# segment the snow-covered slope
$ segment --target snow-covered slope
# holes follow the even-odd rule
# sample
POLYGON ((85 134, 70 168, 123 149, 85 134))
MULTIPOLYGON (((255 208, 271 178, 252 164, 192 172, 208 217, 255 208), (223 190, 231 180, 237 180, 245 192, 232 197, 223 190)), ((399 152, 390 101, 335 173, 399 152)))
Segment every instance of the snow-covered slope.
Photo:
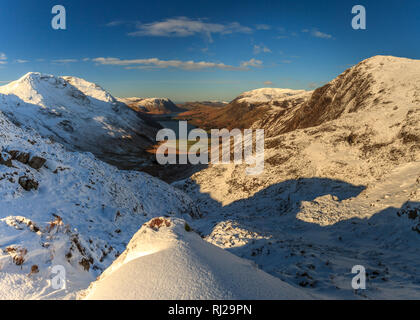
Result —
POLYGON ((213 165, 176 184, 197 201, 207 218, 195 225, 209 241, 242 256, 253 260, 271 274, 304 287, 310 292, 320 293, 329 297, 358 298, 362 296, 373 298, 407 298, 418 297, 420 293, 420 265, 415 257, 420 254, 419 220, 416 212, 420 212, 420 61, 395 57, 377 56, 366 60, 351 68, 325 86, 314 91, 311 98, 289 110, 269 114, 253 124, 253 128, 264 128, 266 133, 265 146, 265 166, 262 175, 250 176, 245 174, 247 165, 213 165), (351 287, 351 268, 357 264, 364 265, 370 274, 368 290, 355 294, 351 287))
POLYGON ((419 75, 420 61, 416 60, 389 56, 375 56, 361 62, 353 67, 348 69, 332 81, 314 91, 309 99, 294 108, 272 114, 268 114, 255 124, 256 127, 263 127, 270 136, 298 129, 306 128, 320 125, 326 122, 340 118, 348 117, 353 120, 359 118, 362 113, 364 121, 368 115, 374 118, 367 119, 378 134, 394 135, 399 129, 399 125, 391 126, 397 124, 403 120, 410 109, 418 107, 420 103, 419 82, 419 75), (387 130, 383 130, 384 127, 392 127, 387 130))
POLYGON ((32 129, 44 136, 61 143, 71 150, 79 150, 91 152, 105 160, 112 160, 112 156, 132 154, 140 158, 145 148, 149 146, 154 140, 157 128, 143 120, 137 113, 118 101, 107 92, 97 85, 75 77, 59 77, 37 73, 28 73, 18 80, 0 87, 0 109, 11 121, 17 125, 32 129))
POLYGON ((266 119, 277 113, 283 113, 292 109, 306 101, 310 98, 312 91, 299 90, 276 88, 262 88, 243 93, 224 107, 212 112, 210 116, 205 117, 202 121, 204 129, 215 128, 247 128, 251 127, 253 123, 261 119, 266 119))
POLYGON ((294 98, 306 96, 308 92, 304 90, 298 90, 279 88, 262 88, 258 89, 252 90, 243 93, 233 100, 239 103, 246 103, 252 105, 256 105, 263 104, 275 106, 279 104, 282 100, 287 100, 292 97, 294 98))
POLYGON ((190 230, 184 220, 173 218, 167 219, 162 217, 153 219, 142 227, 134 236, 123 253, 81 296, 88 299, 221 299, 307 299, 311 296, 294 287, 283 282, 258 269, 257 266, 215 246, 201 239, 197 234, 190 230))
POLYGON ((135 111, 153 114, 167 114, 179 112, 184 111, 177 107, 170 99, 166 98, 142 98, 132 97, 130 98, 118 98, 118 100, 124 103, 135 111))
POLYGON ((56 298, 74 297, 75 291, 86 288, 125 248, 130 239, 143 223, 158 215, 178 216, 188 220, 199 216, 199 212, 189 197, 165 183, 146 174, 134 171, 122 171, 97 159, 90 153, 69 152, 62 146, 40 137, 37 133, 25 130, 14 125, 0 111, 0 294, 0 299, 56 298), (53 266, 63 265, 66 272, 67 288, 60 290, 52 288, 53 266))

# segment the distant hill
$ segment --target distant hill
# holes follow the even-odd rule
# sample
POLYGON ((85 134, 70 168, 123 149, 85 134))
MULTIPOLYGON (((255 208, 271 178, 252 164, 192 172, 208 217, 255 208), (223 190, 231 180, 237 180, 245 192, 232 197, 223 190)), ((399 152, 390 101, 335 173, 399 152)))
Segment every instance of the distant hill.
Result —
POLYGON ((167 114, 181 112, 184 110, 180 108, 169 99, 167 98, 144 98, 132 97, 130 98, 117 98, 120 102, 124 103, 132 109, 138 112, 152 114, 167 114))
POLYGON ((221 101, 195 101, 193 102, 186 102, 178 105, 179 108, 190 110, 205 106, 218 108, 226 106, 228 103, 229 102, 221 101))
POLYGON ((284 110, 295 106, 303 102, 310 97, 311 91, 276 88, 261 88, 251 91, 245 92, 223 107, 216 108, 204 105, 199 106, 189 111, 180 114, 177 118, 188 120, 193 124, 201 127, 205 129, 218 128, 249 128, 253 123, 261 118, 271 110, 284 110))

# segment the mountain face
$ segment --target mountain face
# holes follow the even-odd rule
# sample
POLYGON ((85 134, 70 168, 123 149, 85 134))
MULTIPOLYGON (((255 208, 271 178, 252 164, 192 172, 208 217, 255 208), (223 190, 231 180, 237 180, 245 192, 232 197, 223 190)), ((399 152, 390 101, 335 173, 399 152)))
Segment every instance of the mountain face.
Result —
POLYGON ((35 131, 42 135, 62 144, 70 150, 90 151, 100 158, 113 163, 112 159, 135 154, 139 160, 144 150, 154 142, 154 138, 159 126, 143 119, 140 115, 116 100, 114 97, 97 85, 75 77, 58 77, 37 73, 29 73, 19 79, 0 88, 0 110, 15 124, 35 131))
POLYGON ((226 128, 230 129, 237 128, 243 129, 248 128, 256 121, 274 112, 284 112, 284 110, 292 108, 300 104, 308 99, 312 93, 304 90, 298 90, 274 88, 262 88, 243 93, 228 104, 222 108, 212 109, 208 107, 190 111, 181 116, 185 118, 192 118, 195 122, 193 123, 205 129, 218 128, 226 128))
POLYGON ((343 276, 351 271, 354 265, 364 265, 369 275, 369 290, 363 293, 366 298, 403 298, 418 295, 419 285, 406 286, 420 280, 420 265, 412 260, 419 254, 420 168, 420 61, 386 56, 377 56, 366 60, 351 68, 292 107, 276 110, 270 106, 249 127, 265 129, 265 166, 262 175, 250 176, 245 174, 246 164, 211 165, 188 179, 173 184, 193 197, 208 221, 214 221, 212 226, 203 224, 196 226, 207 241, 254 261, 266 272, 326 297, 362 298, 349 289, 351 277, 343 276), (404 252, 399 257, 395 260, 395 252, 404 252))
MULTIPOLYGON (((318 126, 329 121, 359 113, 368 114, 376 114, 381 117, 372 124, 378 132, 382 132, 384 127, 403 121, 407 113, 411 108, 415 113, 419 105, 419 82, 418 77, 419 61, 415 60, 388 56, 376 56, 365 60, 344 72, 335 79, 313 92, 310 98, 285 112, 280 111, 275 114, 268 114, 255 124, 266 129, 272 135, 293 131, 293 130, 318 126)), ((395 134, 399 126, 395 125, 391 129, 395 134)))
POLYGON ((115 261, 81 296, 87 299, 116 299, 191 300, 215 299, 219 300, 234 299, 310 299, 310 295, 256 268, 248 261, 244 260, 201 239, 199 235, 189 229, 188 225, 183 219, 161 217, 153 219, 144 225, 134 236, 123 253, 115 261))
POLYGON ((179 217, 189 221, 197 218, 201 215, 193 202, 186 194, 153 177, 141 172, 121 170, 99 160, 89 153, 69 152, 62 146, 14 124, 0 111, 0 265, 0 299, 30 299, 74 298, 75 292, 86 287, 124 251, 130 239, 144 223, 153 218, 162 215, 179 217), (67 290, 57 290, 52 287, 51 279, 55 276, 53 266, 61 265, 66 269, 67 290))
POLYGON ((133 97, 131 98, 119 98, 119 102, 120 101, 128 106, 132 109, 138 112, 152 114, 168 114, 175 113, 183 111, 183 110, 175 105, 170 99, 166 98, 141 98, 133 97))
POLYGON ((178 105, 181 109, 190 110, 191 110, 204 107, 211 107, 218 108, 226 106, 229 103, 224 101, 219 101, 213 100, 215 101, 200 101, 186 102, 178 105))

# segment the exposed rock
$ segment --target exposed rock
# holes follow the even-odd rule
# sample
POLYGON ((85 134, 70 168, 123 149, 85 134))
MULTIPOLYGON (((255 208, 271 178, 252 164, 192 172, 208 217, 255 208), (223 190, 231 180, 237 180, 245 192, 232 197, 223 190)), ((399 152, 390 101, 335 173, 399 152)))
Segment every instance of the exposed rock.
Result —
POLYGON ((35 156, 29 160, 28 165, 33 168, 38 170, 39 169, 45 164, 46 161, 47 160, 41 157, 35 156))
POLYGON ((30 154, 25 152, 22 152, 17 150, 13 150, 8 152, 11 156, 13 160, 16 160, 24 164, 28 164, 30 158, 30 154))
POLYGON ((0 154, 0 165, 4 165, 8 167, 12 167, 13 166, 11 157, 6 153, 2 152, 0 154))
POLYGON ((39 183, 33 179, 23 176, 24 177, 20 177, 18 181, 22 188, 27 191, 31 191, 32 189, 37 190, 39 185, 39 183))

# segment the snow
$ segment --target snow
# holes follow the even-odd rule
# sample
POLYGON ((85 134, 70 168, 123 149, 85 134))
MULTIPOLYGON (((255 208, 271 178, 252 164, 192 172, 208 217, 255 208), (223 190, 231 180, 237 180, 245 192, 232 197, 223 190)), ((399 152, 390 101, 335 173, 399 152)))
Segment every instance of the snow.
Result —
POLYGON ((133 107, 137 110, 143 112, 155 114, 164 114, 178 112, 182 111, 182 109, 178 108, 170 99, 166 98, 156 98, 158 97, 150 98, 145 98, 132 97, 128 98, 118 98, 119 101, 126 104, 131 107, 133 107))
POLYGON ((13 167, 0 166, 0 299, 41 299, 74 298, 77 291, 85 288, 123 251, 131 238, 144 222, 156 216, 166 215, 183 217, 188 220, 199 217, 197 209, 188 196, 163 182, 144 173, 132 171, 122 171, 97 159, 90 153, 69 152, 62 146, 40 137, 37 133, 27 131, 16 126, 0 113, 0 146, 5 154, 13 150, 30 153, 30 155, 43 157, 47 160, 44 166, 38 170, 16 160, 12 160, 13 167), (67 289, 58 291, 52 288, 52 268, 55 264, 65 266, 67 278, 67 289), (21 176, 26 176, 37 181, 40 185, 37 190, 25 191, 17 182, 21 176), (20 251, 25 260, 20 266, 12 258, 20 251), (38 266, 39 273, 30 274, 32 266, 38 266))
MULTIPOLYGON (((213 165, 196 173, 191 178, 172 184, 188 193, 195 201, 205 217, 192 224, 208 241, 241 257, 252 260, 268 273, 286 282, 301 286, 307 292, 323 298, 358 299, 362 298, 409 299, 419 296, 420 288, 420 265, 417 258, 420 254, 419 219, 409 219, 403 212, 420 210, 420 131, 420 60, 378 56, 363 61, 329 83, 324 91, 314 93, 313 98, 323 100, 321 94, 327 95, 331 104, 323 106, 324 110, 332 105, 344 111, 331 110, 332 114, 326 114, 321 124, 295 129, 287 124, 293 122, 308 100, 284 112, 268 112, 265 118, 252 124, 254 129, 265 128, 265 165, 263 175, 248 177, 245 173, 246 165, 223 164, 213 165), (364 265, 369 274, 366 291, 354 291, 351 287, 351 270, 354 265, 364 265), (356 111, 352 110, 362 98, 362 103, 356 111), (333 104, 338 97, 342 103, 333 104)), ((303 114, 304 121, 313 116, 303 114)))
POLYGON ((173 300, 212 299, 309 299, 311 296, 258 269, 257 266, 230 253, 206 242, 193 232, 187 232, 185 228, 185 221, 176 218, 166 219, 162 217, 162 226, 151 228, 153 220, 142 227, 135 235, 128 245, 126 250, 101 276, 82 296, 87 299, 166 299, 173 300))
POLYGON ((131 136, 132 113, 101 88, 82 79, 31 74, 0 88, 0 293, 0 299, 256 299, 331 298, 338 299, 417 299, 420 291, 420 107, 420 60, 375 55, 351 68, 322 88, 309 93, 285 89, 259 89, 240 95, 244 102, 271 106, 264 117, 253 124, 253 128, 265 128, 265 170, 260 176, 245 175, 246 164, 212 164, 188 178, 169 185, 144 173, 120 170, 99 160, 90 153, 69 152, 82 146, 93 152, 95 147, 86 135, 98 138, 131 136), (368 273, 367 290, 353 290, 351 285, 353 265, 364 265, 368 273), (14 150, 45 158, 46 164, 38 170, 11 157, 14 150), (59 291, 52 288, 52 266, 64 265, 67 277, 67 288, 59 291), (19 184, 19 178, 24 176, 39 183, 38 190, 25 191, 19 184), (156 216, 165 221, 160 228, 150 226, 156 216), (72 133, 59 124, 63 119, 71 121, 72 133), (196 232, 187 232, 185 222, 196 232), (40 272, 30 272, 35 265, 40 272))
POLYGON ((268 104, 273 101, 286 99, 290 97, 296 98, 298 96, 305 96, 308 92, 304 90, 297 90, 281 88, 261 88, 259 89, 252 90, 243 93, 235 99, 238 103, 259 104, 263 103, 268 104))
POLYGON ((97 85, 76 77, 60 77, 44 74, 31 72, 19 79, 4 86, 0 87, 0 110, 15 124, 35 131, 64 145, 70 150, 77 150, 88 151, 100 156, 112 154, 121 154, 138 153, 153 142, 157 129, 151 127, 143 120, 137 116, 136 112, 119 102, 110 94, 97 85))

